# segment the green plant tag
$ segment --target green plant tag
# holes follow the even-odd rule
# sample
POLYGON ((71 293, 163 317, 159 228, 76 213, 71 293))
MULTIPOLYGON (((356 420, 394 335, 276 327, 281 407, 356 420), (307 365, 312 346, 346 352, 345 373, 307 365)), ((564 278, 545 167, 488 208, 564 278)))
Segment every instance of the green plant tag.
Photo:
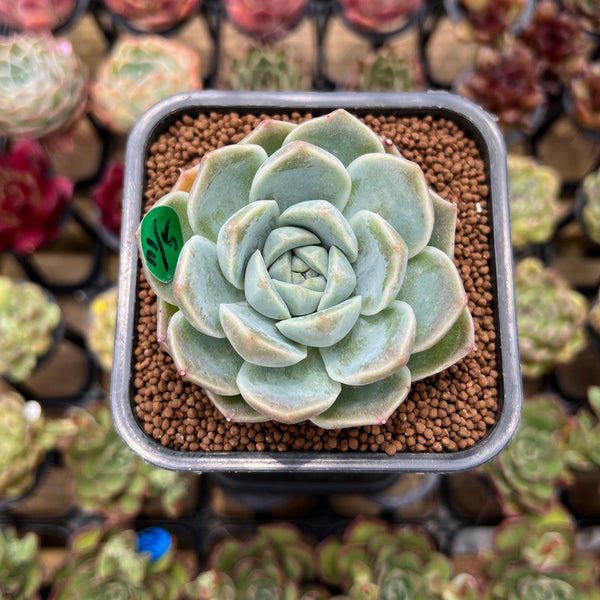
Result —
POLYGON ((159 206, 150 210, 143 219, 141 225, 141 245, 147 268, 160 282, 169 283, 173 279, 179 255, 183 245, 183 237, 179 218, 175 210, 167 206, 159 206))

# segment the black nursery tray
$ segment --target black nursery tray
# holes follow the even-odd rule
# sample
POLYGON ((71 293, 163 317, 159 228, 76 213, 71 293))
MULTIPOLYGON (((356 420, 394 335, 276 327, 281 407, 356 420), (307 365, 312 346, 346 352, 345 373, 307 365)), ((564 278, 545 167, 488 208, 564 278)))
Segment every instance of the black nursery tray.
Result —
POLYGON ((387 472, 451 472, 473 468, 491 459, 505 447, 517 429, 522 402, 522 395, 515 307, 505 151, 502 135, 489 115, 470 102, 446 92, 408 93, 249 93, 201 91, 178 95, 160 102, 143 115, 130 136, 127 149, 123 225, 121 237, 118 312, 111 389, 111 405, 116 429, 130 448, 148 462, 163 468, 188 472, 219 471, 238 472, 275 471, 380 473, 387 472), (323 112, 342 107, 358 114, 390 113, 402 117, 423 117, 448 118, 474 140, 485 163, 487 183, 489 187, 491 271, 498 368, 498 410, 495 424, 482 439, 468 449, 443 453, 400 452, 390 457, 386 453, 313 451, 255 452, 233 452, 179 451, 165 447, 144 432, 136 416, 133 388, 133 374, 139 263, 134 235, 141 218, 145 181, 145 163, 150 147, 160 134, 186 113, 204 111, 249 113, 306 111, 323 112))

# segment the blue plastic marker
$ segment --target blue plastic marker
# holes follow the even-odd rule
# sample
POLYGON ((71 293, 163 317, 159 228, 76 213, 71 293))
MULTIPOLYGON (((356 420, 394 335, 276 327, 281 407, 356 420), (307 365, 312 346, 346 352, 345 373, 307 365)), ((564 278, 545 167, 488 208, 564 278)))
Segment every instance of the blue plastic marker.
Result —
POLYGON ((150 527, 138 533, 138 551, 142 553, 149 553, 151 558, 151 562, 156 562, 166 554, 170 550, 172 542, 171 536, 165 529, 158 527, 150 527))

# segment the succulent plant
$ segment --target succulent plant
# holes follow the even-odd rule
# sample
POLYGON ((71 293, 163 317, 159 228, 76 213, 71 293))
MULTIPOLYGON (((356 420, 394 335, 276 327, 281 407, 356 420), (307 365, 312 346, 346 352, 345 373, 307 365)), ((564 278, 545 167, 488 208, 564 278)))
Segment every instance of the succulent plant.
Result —
POLYGON ((0 22, 12 28, 28 31, 49 31, 63 24, 75 8, 76 0, 0 0, 0 22))
POLYGON ((500 127, 505 131, 517 128, 531 130, 536 110, 546 102, 546 96, 538 80, 538 71, 532 54, 525 47, 518 45, 508 46, 501 51, 496 51, 486 47, 481 48, 477 65, 474 71, 463 77, 457 87, 458 93, 479 104, 487 110, 497 115, 500 127))
POLYGON ((197 11, 202 1, 200 0, 104 0, 104 4, 114 13, 127 20, 136 30, 150 33, 164 31, 183 21, 197 11))
POLYGON ((28 35, 22 34, 0 39, 0 87, 3 91, 3 100, 0 104, 0 135, 11 137, 25 137, 40 138, 59 132, 69 126, 83 111, 86 98, 87 75, 85 70, 78 60, 69 41, 63 38, 54 38, 47 35, 28 35))
POLYGON ((243 58, 231 58, 229 64, 225 66, 220 88, 236 90, 273 91, 297 91, 310 89, 310 75, 305 63, 299 56, 291 56, 288 50, 274 46, 250 46, 244 53, 243 58))
POLYGON ((423 0, 339 0, 345 19, 356 28, 371 33, 383 34, 393 32, 405 24, 424 4, 423 0))
POLYGON ((9 152, 0 154, 0 252, 10 250, 20 253, 30 253, 57 236, 60 231, 60 220, 73 196, 73 183, 67 178, 50 174, 48 157, 39 143, 29 139, 24 139, 15 142, 9 152))
POLYGON ((595 301, 591 304, 590 309, 588 315, 588 322, 594 333, 600 336, 600 299, 597 294, 595 301))
POLYGON ((188 482, 181 474, 156 468, 145 463, 126 447, 114 429, 109 408, 101 404, 97 404, 86 410, 77 408, 73 410, 71 418, 77 429, 77 433, 72 437, 65 453, 65 463, 72 473, 76 500, 79 506, 84 510, 102 513, 112 518, 135 516, 138 513, 144 500, 150 497, 160 498, 162 508, 170 516, 175 516, 179 513, 188 490, 188 482))
POLYGON ((315 577, 315 550, 305 542, 298 529, 289 524, 261 525, 254 536, 241 540, 230 538, 216 545, 212 551, 208 561, 208 570, 204 571, 186 587, 187 597, 191 600, 227 599, 234 600, 251 600, 255 599, 276 600, 319 600, 331 597, 325 589, 311 584, 315 577))
POLYGON ((237 145, 226 146, 205 155, 189 192, 180 189, 163 197, 145 217, 136 233, 147 280, 162 302, 179 307, 168 323, 167 343, 180 376, 205 388, 210 399, 226 418, 244 422, 275 421, 294 423, 309 419, 322 428, 333 428, 384 423, 407 395, 412 382, 441 371, 469 353, 474 345, 474 328, 462 282, 452 259, 457 208, 429 190, 423 173, 416 164, 386 152, 378 136, 348 112, 341 109, 298 125, 267 119, 237 145))
POLYGON ((18 282, 6 277, 0 276, 0 331, 2 331, 2 342, 0 346, 0 375, 14 381, 21 381, 30 375, 36 367, 39 358, 49 350, 53 343, 53 334, 61 322, 61 312, 59 306, 49 298, 44 290, 36 284, 28 282, 18 282))
POLYGON ((91 110, 98 119, 113 132, 127 134, 140 116, 155 103, 173 94, 202 88, 199 56, 195 50, 180 43, 157 36, 148 35, 139 37, 126 36, 119 39, 112 49, 110 54, 99 67, 95 80, 91 84, 91 110))
POLYGON ((227 15, 235 25, 243 31, 265 43, 270 43, 286 34, 302 18, 309 0, 224 0, 227 15))
POLYGON ((584 326, 587 315, 587 299, 577 292, 552 268, 546 268, 538 259, 529 257, 518 263, 515 270, 515 285, 521 367, 523 374, 528 377, 538 377, 548 372, 556 365, 570 362, 586 345, 584 326))
POLYGON ((424 81, 421 66, 416 58, 404 55, 389 47, 385 47, 381 50, 371 54, 359 61, 351 76, 344 87, 352 91, 412 91, 423 89, 424 81))
POLYGON ((12 528, 0 528, 0 572, 2 576, 0 580, 0 600, 39 600, 39 591, 42 581, 42 566, 38 551, 39 541, 35 533, 31 532, 26 533, 23 537, 19 537, 12 528))
POLYGON ((540 81, 543 87, 550 93, 560 93, 563 85, 583 67, 586 50, 586 44, 584 35, 573 18, 559 8, 556 3, 551 0, 544 0, 538 2, 532 20, 519 36, 521 41, 527 46, 534 56, 540 75, 540 81))
POLYGON ((89 308, 90 320, 87 336, 88 345, 98 360, 102 368, 108 371, 112 369, 112 364, 117 306, 117 294, 118 290, 117 286, 112 286, 96 296, 92 301, 89 308))
POLYGON ((581 126, 596 131, 600 131, 600 63, 587 64, 583 71, 571 80, 570 85, 570 94, 573 101, 572 113, 575 119, 581 126))
POLYGON ((571 469, 579 471, 587 471, 600 469, 600 387, 592 386, 588 388, 588 400, 591 410, 581 407, 570 421, 569 430, 565 453, 567 463, 571 469))
POLYGON ((543 243, 548 241, 555 229, 560 213, 558 201, 560 190, 560 177, 557 171, 550 167, 539 164, 534 158, 512 154, 507 155, 512 241, 514 247, 519 248, 532 243, 543 243))
POLYGON ((587 175, 584 179, 582 185, 582 194, 583 206, 581 215, 586 235, 595 243, 600 244, 600 169, 587 175))
POLYGON ((137 533, 131 530, 109 530, 95 526, 76 533, 70 543, 70 550, 62 567, 56 575, 50 595, 50 600, 105 600, 109 599, 138 600, 178 600, 189 577, 187 570, 175 556, 174 542, 164 530, 155 528, 137 533), (152 549, 146 550, 145 536, 161 537, 157 553, 152 549), (163 542, 167 535, 167 545, 163 542))
POLYGON ((585 30, 596 33, 600 31, 600 0, 562 0, 562 4, 566 9, 570 13, 574 16, 585 30))
POLYGON ((124 173, 124 164, 116 162, 111 162, 105 170, 99 183, 92 189, 92 200, 99 209, 102 226, 115 236, 120 234, 122 215, 122 204, 124 173))
POLYGON ((566 512, 558 505, 545 513, 507 519, 496 528, 493 548, 484 561, 483 570, 491 580, 485 600, 597 600, 600 596, 597 588, 598 564, 591 558, 579 555, 576 550, 574 524, 566 512))
POLYGON ((323 579, 329 584, 340 588, 345 595, 338 597, 350 600, 397 598, 418 598, 422 600, 474 600, 480 597, 478 583, 473 576, 463 573, 456 573, 451 561, 441 554, 435 551, 431 540, 425 532, 415 527, 407 526, 394 527, 377 519, 359 517, 348 526, 341 537, 333 536, 324 540, 317 549, 318 562, 323 579))
POLYGON ((540 395, 525 401, 520 425, 514 440, 494 459, 481 468, 481 472, 486 474, 491 480, 498 494, 506 514, 519 514, 525 512, 543 512, 555 501, 558 485, 570 482, 571 477, 565 461, 565 441, 567 418, 558 398, 548 395, 540 395))
POLYGON ((465 11, 465 19, 457 23, 458 35, 460 39, 472 40, 485 44, 489 44, 499 40, 501 36, 508 32, 519 18, 526 5, 525 0, 460 0, 460 7, 465 11))
POLYGON ((45 422, 39 403, 32 401, 26 402, 20 394, 10 391, 0 392, 0 434, 2 441, 2 452, 0 456, 0 499, 10 500, 18 497, 27 491, 34 483, 37 468, 44 458, 47 452, 55 446, 61 434, 67 434, 69 430, 64 421, 45 422))

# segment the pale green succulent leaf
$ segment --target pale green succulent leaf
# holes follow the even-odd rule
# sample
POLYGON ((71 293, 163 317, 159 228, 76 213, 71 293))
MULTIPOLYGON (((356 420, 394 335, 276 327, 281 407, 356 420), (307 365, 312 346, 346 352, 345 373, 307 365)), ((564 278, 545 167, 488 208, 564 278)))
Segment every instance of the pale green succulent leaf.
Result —
POLYGON ((388 377, 379 381, 367 385, 354 387, 348 386, 342 386, 342 390, 336 401, 329 409, 315 417, 311 418, 312 422, 319 427, 330 429, 350 427, 357 427, 365 425, 383 425, 406 398, 410 389, 411 377, 409 369, 405 365, 388 377))
POLYGON ((328 373, 331 378, 347 385, 362 386, 384 379, 397 371, 407 363, 412 349, 416 326, 415 316, 410 306, 403 302, 393 301, 388 308, 373 316, 360 316, 351 332, 343 340, 332 346, 320 349, 328 373))
POLYGON ((244 293, 248 304, 261 314, 271 319, 285 319, 291 316, 287 307, 276 288, 267 269, 260 250, 256 250, 249 260, 246 267, 244 283, 244 293))
POLYGON ((417 381, 441 371, 454 364, 471 352, 474 348, 475 343, 474 324, 469 310, 466 306, 450 330, 442 339, 429 349, 412 354, 407 365, 410 370, 413 381, 417 381))
POLYGON ((266 151, 259 146, 251 144, 225 146, 208 153, 203 157, 198 174, 190 191, 188 209, 188 218, 194 233, 202 235, 212 241, 216 241, 220 229, 227 219, 248 203, 249 194, 252 182, 259 168, 267 159, 266 151))
POLYGON ((309 270, 309 266, 305 262, 295 255, 292 255, 292 271, 296 273, 304 273, 309 270))
POLYGON ((215 243, 199 235, 195 235, 186 242, 180 254, 173 282, 173 293, 175 302, 191 325, 199 331, 209 336, 220 338, 225 337, 225 333, 221 325, 219 315, 219 304, 224 303, 234 303, 244 299, 244 294, 225 279, 218 264, 217 247, 215 243))
POLYGON ((280 321, 276 325, 277 329, 286 337, 299 343, 314 347, 321 347, 330 346, 340 341, 349 333, 359 317, 361 305, 361 297, 355 296, 335 306, 306 315, 280 321))
POLYGON ((239 142, 241 144, 255 144, 262 147, 266 152, 269 157, 276 151, 281 148, 283 142, 287 136, 296 126, 294 123, 272 119, 264 119, 254 130, 239 142))
POLYGON ((323 293, 322 299, 317 307, 319 311, 329 308, 345 300, 354 292, 356 285, 356 275, 354 269, 344 254, 335 246, 330 246, 329 253, 326 278, 327 283, 323 293))
POLYGON ((288 225, 301 227, 315 233, 325 247, 337 246, 347 257, 351 263, 355 261, 357 256, 357 241, 354 232, 340 211, 330 203, 324 200, 310 200, 293 205, 282 213, 279 219, 279 225, 288 225))
POLYGON ((343 109, 337 109, 332 113, 312 119, 297 126, 287 137, 284 142, 284 146, 298 140, 308 142, 326 150, 338 158, 346 167, 359 156, 371 153, 385 153, 384 147, 378 136, 367 126, 343 109))
POLYGON ((169 303, 161 298, 157 298, 157 319, 156 334, 157 340, 161 347, 167 351, 169 351, 167 340, 167 335, 168 325, 172 316, 180 309, 177 306, 169 303))
POLYGON ((350 223, 356 235, 358 243, 358 256, 353 266, 356 276, 356 286, 355 293, 363 298, 361 314, 366 315, 373 315, 385 308, 395 299, 401 288, 408 261, 408 247, 396 231, 380 216, 370 211, 362 210, 357 213, 350 219, 350 223))
MULTIPOLYGON (((188 200, 189 194, 182 191, 168 193, 155 203, 154 207, 165 206, 172 208, 176 212, 180 222, 183 240, 184 243, 192 237, 193 233, 188 220, 187 213, 188 200)), ((172 304, 176 304, 173 294, 173 281, 166 283, 161 281, 152 274, 146 264, 145 254, 142 250, 140 236, 141 224, 135 235, 146 279, 152 289, 158 297, 172 304)))
POLYGON ((321 292, 309 289, 300 284, 288 283, 274 279, 273 282, 278 292, 285 302, 292 316, 300 316, 307 315, 314 312, 317 308, 322 297, 323 293, 321 292))
POLYGON ((291 268, 292 260, 292 253, 288 251, 275 260, 268 268, 268 272, 272 279, 287 283, 292 283, 292 272, 291 268))
POLYGON ((327 276, 328 272, 329 253, 325 247, 318 245, 311 245, 309 246, 301 247, 294 250, 294 255, 299 258, 313 270, 323 276, 327 276))
POLYGON ((296 423, 312 417, 330 407, 340 393, 341 385, 329 378, 318 351, 314 349, 309 349, 307 358, 296 365, 276 369, 257 366, 247 362, 241 367, 237 380, 240 391, 247 403, 261 413, 277 421, 285 423, 296 423))
POLYGON ((243 302, 235 304, 220 304, 220 317, 223 328, 234 349, 245 360, 256 365, 268 367, 283 367, 296 364, 306 358, 306 346, 298 344, 282 335, 276 327, 274 321, 263 316, 251 308, 248 304, 243 302))
POLYGON ((263 200, 275 200, 283 211, 297 203, 319 198, 329 202, 341 210, 346 205, 350 192, 351 184, 349 175, 338 159, 319 147, 303 142, 296 142, 284 146, 267 159, 258 171, 252 183, 249 197, 250 201, 263 200))
MULTIPOLYGON (((325 278, 320 275, 316 275, 318 276, 309 277, 300 282, 301 286, 311 290, 319 292, 323 292, 326 288, 327 282, 325 278)), ((322 302, 322 298, 320 302, 322 302)))
POLYGON ((409 258, 418 254, 428 244, 434 225, 434 210, 424 174, 417 164, 402 158, 387 154, 382 156, 378 155, 367 155, 357 158, 348 168, 352 181, 352 189, 349 200, 343 213, 350 220, 359 210, 369 210, 376 213, 388 222, 402 238, 408 246, 409 258))
POLYGON ((233 396, 224 396, 213 392, 209 390, 204 390, 209 399, 222 414, 228 422, 251 423, 260 423, 269 420, 264 415, 258 412, 248 405, 244 399, 240 394, 233 396))
POLYGON ((265 242, 263 250, 263 255, 266 265, 269 266, 278 258, 285 253, 289 251, 303 246, 319 244, 320 240, 315 234, 299 227, 279 227, 271 232, 265 242))
POLYGON ((403 284, 397 299, 408 303, 415 313, 417 324, 413 352, 421 352, 433 346, 444 337, 457 320, 467 303, 467 297, 458 271, 451 259, 439 249, 428 246, 417 256, 409 260, 403 284))
POLYGON ((217 246, 219 265, 227 280, 239 289, 243 289, 244 283, 244 271, 248 260, 257 248, 261 250, 267 237, 274 227, 279 213, 277 202, 270 200, 265 200, 251 203, 240 209, 225 222, 218 233, 217 246))
POLYGON ((458 213, 458 209, 455 204, 444 199, 432 190, 429 190, 434 211, 434 225, 428 245, 439 249, 451 258, 454 258, 454 251, 456 227, 458 213))
POLYGON ((222 395, 235 395, 240 392, 235 381, 243 360, 235 351, 227 339, 219 339, 208 336, 194 329, 185 318, 180 310, 171 319, 168 329, 168 342, 172 353, 172 357, 181 377, 222 395))

